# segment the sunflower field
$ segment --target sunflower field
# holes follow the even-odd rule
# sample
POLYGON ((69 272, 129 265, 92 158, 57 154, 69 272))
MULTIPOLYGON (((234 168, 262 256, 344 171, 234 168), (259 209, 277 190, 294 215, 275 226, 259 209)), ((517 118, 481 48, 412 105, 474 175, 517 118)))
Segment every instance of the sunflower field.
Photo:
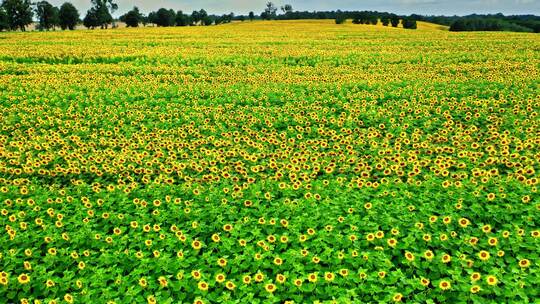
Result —
POLYGON ((538 191, 540 164, 540 37, 536 34, 493 32, 451 33, 421 22, 417 31, 366 25, 337 25, 330 21, 239 22, 215 27, 151 28, 61 32, 0 33, 0 303, 530 303, 540 299, 540 196, 538 191))

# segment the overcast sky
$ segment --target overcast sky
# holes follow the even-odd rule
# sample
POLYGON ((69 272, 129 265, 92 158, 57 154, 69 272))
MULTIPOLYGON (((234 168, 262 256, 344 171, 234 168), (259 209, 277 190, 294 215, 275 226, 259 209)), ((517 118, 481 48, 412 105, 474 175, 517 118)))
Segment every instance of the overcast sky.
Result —
MULTIPOLYGON (((463 15, 473 13, 531 14, 540 15, 540 0, 275 0, 274 2, 278 7, 285 4, 291 4, 294 10, 308 11, 319 10, 374 10, 391 12, 401 14, 408 14, 412 13, 442 15, 463 15)), ((170 8, 190 13, 194 10, 204 9, 211 14, 222 14, 230 12, 237 14, 247 14, 250 10, 258 14, 264 9, 265 3, 269 0, 147 0, 116 0, 119 6, 119 11, 113 15, 117 16, 129 10, 135 5, 139 7, 142 12, 154 11, 161 7, 170 8)), ((70 0, 84 15, 90 4, 91 0, 70 0)), ((48 0, 55 5, 60 5, 67 0, 48 0)))

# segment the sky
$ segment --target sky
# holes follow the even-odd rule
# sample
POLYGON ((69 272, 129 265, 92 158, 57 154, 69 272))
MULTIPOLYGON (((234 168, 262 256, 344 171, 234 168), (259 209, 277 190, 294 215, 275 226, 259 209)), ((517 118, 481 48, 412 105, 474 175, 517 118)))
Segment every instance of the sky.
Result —
MULTIPOLYGON (((506 15, 513 14, 531 14, 540 15, 540 0, 274 0, 274 4, 279 7, 285 4, 291 4, 294 10, 304 11, 325 10, 373 10, 390 12, 400 14, 409 14, 414 13, 428 15, 464 15, 474 13, 502 13, 506 15)), ((161 7, 170 8, 188 13, 203 8, 210 14, 222 14, 233 12, 238 15, 253 11, 257 14, 263 11, 267 0, 146 0, 115 0, 120 9, 113 15, 118 16, 136 6, 144 13, 155 11, 161 7)), ((91 0, 48 0, 53 4, 58 6, 67 1, 72 2, 79 10, 83 16, 90 5, 91 0)))

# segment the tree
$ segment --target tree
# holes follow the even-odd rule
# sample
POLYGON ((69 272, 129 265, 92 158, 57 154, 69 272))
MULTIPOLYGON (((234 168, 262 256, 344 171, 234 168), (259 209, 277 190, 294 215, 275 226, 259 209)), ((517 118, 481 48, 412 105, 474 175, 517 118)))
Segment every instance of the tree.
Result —
POLYGON ((204 16, 201 21, 201 24, 205 26, 208 26, 213 24, 215 20, 214 21, 214 17, 210 16, 206 15, 208 16, 204 16))
POLYGON ((182 11, 178 11, 176 14, 175 22, 176 20, 176 26, 186 26, 190 24, 190 18, 186 13, 185 15, 182 11))
POLYGON ((346 20, 345 16, 342 14, 338 14, 335 20, 336 25, 337 24, 344 24, 346 20))
POLYGON ((143 17, 138 8, 138 7, 134 6, 132 10, 129 11, 125 14, 120 17, 120 21, 125 22, 127 27, 138 27, 139 23, 141 23, 143 19, 143 17))
POLYGON ((408 29, 417 29, 417 21, 413 19, 409 18, 404 18, 402 22, 403 24, 403 28, 408 29))
POLYGON ((287 4, 283 6, 282 5, 281 9, 285 15, 290 14, 294 11, 293 10, 292 5, 288 4, 287 4))
POLYGON ((176 13, 171 9, 160 8, 153 16, 153 20, 150 21, 158 26, 166 27, 170 26, 174 26, 176 23, 176 13))
POLYGON ((382 17, 381 20, 383 26, 388 26, 390 23, 390 19, 387 17, 382 17))
MULTIPOLYGON (((109 23, 113 23, 113 19, 111 14, 118 9, 118 5, 112 0, 91 0, 93 6, 89 11, 88 9, 87 15, 84 19, 88 21, 88 25, 92 28, 99 26, 103 29, 104 28, 108 28, 109 23)), ((87 22, 83 21, 86 27, 87 22)))
POLYGON ((261 17, 264 19, 268 20, 275 19, 276 17, 277 8, 276 7, 272 2, 268 2, 266 5, 266 7, 263 13, 261 13, 261 17))
POLYGON ((391 15, 391 20, 390 20, 392 27, 397 27, 399 24, 400 20, 398 16, 394 15, 392 17, 391 15))
POLYGON ((255 16, 253 11, 250 11, 248 16, 251 22, 252 21, 253 21, 255 16))
POLYGON ((41 1, 36 3, 36 13, 38 20, 38 26, 37 26, 39 30, 49 30, 55 26, 58 22, 58 12, 53 5, 46 1, 41 1))
POLYGON ((95 9, 93 8, 92 8, 88 10, 86 15, 83 20, 83 25, 89 29, 93 29, 98 26, 100 25, 99 22, 98 15, 95 9))
POLYGON ((22 31, 26 31, 26 26, 32 23, 33 12, 31 6, 30 0, 4 0, 1 6, 5 12, 7 16, 7 21, 8 25, 11 30, 19 29, 22 31))
POLYGON ((199 12, 200 11, 193 11, 191 15, 191 19, 194 25, 196 25, 200 20, 201 22, 201 18, 199 12))
POLYGON ((62 29, 65 30, 65 29, 74 30, 76 26, 79 21, 79 13, 75 7, 71 4, 71 3, 67 2, 61 5, 59 12, 59 24, 62 29))

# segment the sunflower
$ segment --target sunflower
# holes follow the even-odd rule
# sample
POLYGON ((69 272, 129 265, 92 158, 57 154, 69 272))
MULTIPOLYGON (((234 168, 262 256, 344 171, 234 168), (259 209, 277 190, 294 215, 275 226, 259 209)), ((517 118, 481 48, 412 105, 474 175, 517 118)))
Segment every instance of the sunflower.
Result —
POLYGON ((30 276, 27 274, 24 273, 18 276, 18 282, 21 284, 25 284, 29 283, 30 279, 30 276))
POLYGON ((148 283, 146 279, 147 278, 143 278, 139 279, 139 285, 144 288, 147 287, 148 283))
POLYGON ((394 302, 401 302, 401 301, 403 297, 404 296, 400 293, 396 293, 393 297, 394 298, 392 298, 394 302))
POLYGON ((478 293, 481 289, 480 286, 476 285, 474 285, 470 288, 470 292, 474 294, 478 293))
POLYGON ((451 262, 451 256, 447 254, 443 254, 442 258, 441 259, 443 263, 447 263, 451 262))
POLYGON ((161 276, 158 279, 158 281, 161 287, 167 287, 168 285, 168 281, 165 277, 161 276))
POLYGON ((491 275, 488 275, 486 278, 486 280, 487 284, 493 286, 498 284, 498 280, 495 276, 491 275))
POLYGON ((334 273, 330 272, 326 272, 324 276, 325 281, 330 282, 332 282, 335 278, 335 277, 334 273))
POLYGON ((489 260, 490 256, 490 253, 486 251, 483 250, 478 253, 478 257, 483 261, 485 261, 489 260))
POLYGON ((221 267, 225 267, 227 264, 227 260, 224 258, 220 258, 219 260, 218 258, 218 262, 217 260, 219 266, 221 267))
POLYGON ((407 251, 406 253, 405 251, 405 256, 408 261, 414 261, 415 257, 413 253, 412 255, 412 253, 407 251))
POLYGON ((192 248, 196 250, 200 250, 202 247, 202 243, 200 241, 196 240, 194 240, 191 244, 192 248))
POLYGON ((519 262, 519 266, 522 268, 526 268, 530 266, 530 261, 527 259, 521 259, 519 262))
POLYGON ((221 283, 223 283, 224 282, 226 278, 225 274, 220 273, 216 275, 215 278, 216 282, 221 283))
POLYGON ((270 283, 269 283, 265 285, 265 290, 270 293, 272 293, 276 290, 276 286, 274 284, 270 283))
POLYGON ((451 283, 449 281, 445 280, 441 280, 439 284, 439 288, 443 290, 449 290, 451 287, 451 283))

